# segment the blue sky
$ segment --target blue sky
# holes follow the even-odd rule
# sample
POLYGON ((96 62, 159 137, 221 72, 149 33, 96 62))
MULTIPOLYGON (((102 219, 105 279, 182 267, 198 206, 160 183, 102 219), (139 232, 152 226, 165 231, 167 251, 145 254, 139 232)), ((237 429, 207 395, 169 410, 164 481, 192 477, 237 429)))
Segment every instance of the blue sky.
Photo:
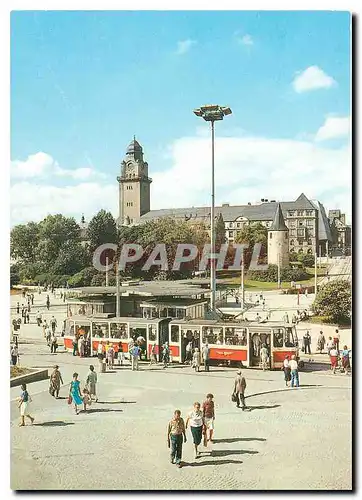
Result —
MULTIPOLYGON (((350 115, 350 15, 346 12, 205 12, 121 12, 14 11, 11 16, 11 160, 17 164, 40 152, 47 153, 60 168, 69 171, 85 168, 92 169, 101 174, 97 182, 109 190, 113 182, 115 199, 117 195, 116 177, 126 147, 135 133, 144 148, 152 177, 155 172, 152 208, 161 208, 160 199, 166 186, 161 184, 162 174, 180 168, 180 145, 192 137, 195 148, 204 138, 203 125, 192 113, 192 109, 208 102, 231 106, 234 114, 216 126, 218 137, 233 139, 253 137, 273 141, 306 141, 330 155, 331 150, 341 151, 348 146, 348 135, 339 129, 315 145, 314 138, 329 116, 345 119, 350 115), (314 66, 334 83, 297 92, 293 84, 296 74, 314 66)), ((68 175, 46 176, 45 167, 35 176, 17 174, 12 184, 19 184, 18 189, 26 189, 26 185, 63 188, 80 186, 85 179, 68 175)), ((13 218, 16 222, 31 215, 40 218, 52 209, 39 200, 35 210, 33 200, 18 208, 13 218)), ((323 198, 323 193, 337 192, 329 204, 342 203, 348 211, 348 193, 341 194, 335 184, 311 189, 310 197, 317 196, 328 205, 328 198, 323 198)), ((201 184, 190 197, 182 196, 178 203, 207 204, 201 184)), ((246 203, 246 192, 236 192, 229 197, 232 203, 246 203)), ((295 193, 275 192, 280 198, 291 199, 295 193)), ((99 200, 94 206, 86 205, 85 212, 99 209, 99 200)), ((78 214, 81 207, 75 205, 68 210, 78 214)), ((252 150, 249 155, 250 165, 255 163, 252 150)), ((237 169, 248 167, 244 161, 237 169)), ((219 168, 224 168, 220 157, 219 168)), ((268 168, 263 159, 263 168, 268 168)))

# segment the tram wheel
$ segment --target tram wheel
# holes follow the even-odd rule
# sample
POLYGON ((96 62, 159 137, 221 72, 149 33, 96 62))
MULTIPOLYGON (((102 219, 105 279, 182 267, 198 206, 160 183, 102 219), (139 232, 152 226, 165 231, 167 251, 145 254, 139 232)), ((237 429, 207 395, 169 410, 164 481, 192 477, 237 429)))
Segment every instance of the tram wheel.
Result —
POLYGON ((302 370, 304 368, 305 364, 303 360, 300 360, 298 363, 298 369, 302 370))

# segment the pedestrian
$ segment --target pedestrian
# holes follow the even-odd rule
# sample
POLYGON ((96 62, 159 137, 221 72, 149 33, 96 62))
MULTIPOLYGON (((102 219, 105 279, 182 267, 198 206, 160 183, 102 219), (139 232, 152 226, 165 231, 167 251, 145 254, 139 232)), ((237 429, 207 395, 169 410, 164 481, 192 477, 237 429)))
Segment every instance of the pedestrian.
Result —
POLYGON ((207 340, 203 347, 202 351, 202 355, 203 359, 205 372, 209 372, 210 351, 208 344, 207 340))
POLYGON ((193 410, 188 414, 186 421, 186 430, 190 421, 190 426, 193 439, 194 446, 195 452, 195 459, 199 458, 200 454, 199 455, 198 447, 201 443, 203 430, 204 426, 204 421, 203 414, 200 408, 200 402, 195 402, 193 406, 193 410))
POLYGON ((118 345, 118 365, 119 363, 122 367, 123 365, 124 357, 123 346, 122 342, 120 341, 118 345))
POLYGON ((330 355, 330 352, 334 345, 331 335, 328 339, 326 346, 328 355, 330 355))
POLYGON ((264 372, 268 367, 269 361, 269 355, 268 350, 265 344, 264 343, 262 347, 260 350, 260 354, 261 366, 264 372))
POLYGON ((17 304, 16 310, 18 315, 20 314, 20 304, 18 301, 17 304))
POLYGON ((77 407, 82 404, 82 396, 80 387, 80 383, 78 379, 78 373, 75 372, 73 375, 73 379, 70 385, 69 395, 68 400, 68 404, 71 404, 73 401, 75 412, 78 416, 79 412, 77 407))
POLYGON ((29 408, 29 404, 32 400, 27 390, 26 384, 22 384, 21 387, 22 392, 21 393, 20 397, 18 400, 19 405, 18 406, 20 409, 21 421, 18 426, 25 426, 25 416, 30 419, 32 425, 35 419, 30 414, 29 408))
POLYGON ((30 322, 30 315, 29 311, 27 311, 25 312, 26 316, 26 318, 28 325, 30 322))
POLYGON ((288 387, 288 382, 290 382, 291 378, 291 370, 289 364, 289 356, 286 356, 283 362, 283 367, 285 383, 286 387, 288 387))
POLYGON ((46 306, 49 311, 50 308, 50 300, 49 295, 47 295, 46 302, 46 306))
POLYGON ((102 342, 99 342, 98 344, 97 351, 97 355, 99 363, 99 370, 100 374, 103 370, 103 367, 104 351, 102 342))
POLYGON ((18 354, 18 348, 16 344, 13 344, 11 348, 10 354, 11 356, 11 361, 13 366, 17 366, 16 365, 18 361, 19 352, 18 354))
POLYGON ((59 398, 60 385, 64 383, 63 382, 62 376, 59 370, 59 366, 55 364, 54 369, 50 377, 50 384, 49 391, 51 395, 57 399, 59 398))
POLYGON ((292 324, 294 324, 295 325, 297 321, 297 318, 295 314, 293 312, 292 319, 292 324))
POLYGON ((213 441, 214 424, 215 418, 215 407, 213 399, 214 397, 212 393, 208 393, 206 396, 206 400, 203 403, 202 408, 205 427, 205 436, 204 445, 207 446, 208 440, 212 445, 213 441))
POLYGON ((40 326, 41 326, 42 322, 42 315, 38 309, 38 311, 36 317, 37 325, 40 326))
POLYGON ((96 373, 93 365, 90 365, 89 370, 90 368, 90 370, 87 377, 86 382, 87 389, 89 390, 90 397, 94 396, 96 403, 98 400, 96 388, 97 382, 97 375, 96 373))
POLYGON ((192 364, 192 366, 195 370, 195 372, 199 372, 200 370, 201 359, 200 352, 198 348, 195 348, 193 355, 192 364))
POLYGON ((148 364, 152 365, 154 362, 157 365, 156 347, 156 344, 152 344, 150 354, 150 363, 148 364))
POLYGON ((114 363, 114 353, 115 355, 113 344, 110 344, 107 353, 108 363, 108 367, 109 369, 113 369, 114 363))
POLYGON ((77 337, 75 337, 72 342, 73 350, 73 356, 77 356, 78 350, 78 342, 77 337))
POLYGON ((31 302, 29 298, 28 301, 27 312, 29 312, 30 314, 31 310, 31 302))
POLYGON ((34 302, 34 295, 32 292, 31 297, 31 303, 33 306, 34 302))
POLYGON ((292 355, 289 365, 291 370, 291 387, 295 387, 293 386, 299 387, 299 379, 298 364, 296 360, 296 356, 294 355, 292 355))
POLYGON ((181 411, 175 409, 173 419, 169 422, 167 430, 167 438, 168 448, 171 448, 170 460, 173 465, 176 462, 177 467, 182 468, 181 458, 182 460, 182 444, 187 442, 186 433, 186 429, 184 421, 181 417, 181 411))
POLYGON ((237 305, 240 303, 238 295, 235 296, 235 301, 237 305))
POLYGON ((84 357, 84 347, 85 347, 84 343, 84 339, 82 335, 79 337, 78 344, 78 349, 79 355, 80 357, 84 357))
POLYGON ((331 371, 335 374, 338 364, 338 358, 339 360, 338 352, 334 345, 332 345, 332 347, 329 352, 330 357, 331 371))
POLYGON ((246 381, 240 369, 237 373, 234 383, 234 389, 233 393, 235 396, 237 409, 238 407, 239 409, 241 404, 243 411, 246 409, 245 398, 246 381))
POLYGON ((310 343, 311 345, 311 337, 309 331, 307 330, 303 337, 303 341, 304 349, 305 354, 311 354, 310 343))
POLYGON ((325 338, 323 332, 324 331, 320 331, 317 341, 317 350, 320 351, 320 355, 324 349, 325 343, 325 338))
POLYGON ((308 288, 306 288, 305 291, 305 297, 308 298, 308 288))
POLYGON ((163 346, 162 352, 163 362, 163 368, 166 369, 170 360, 170 350, 168 342, 165 342, 163 346))
POLYGON ((50 345, 50 349, 52 354, 56 354, 56 351, 58 346, 57 339, 54 333, 53 332, 51 339, 50 345))
POLYGON ((132 348, 130 352, 131 355, 132 371, 138 370, 139 358, 140 353, 140 349, 138 345, 136 343, 132 348))
POLYGON ((92 401, 91 397, 87 388, 84 388, 83 393, 83 398, 82 396, 83 404, 83 410, 85 413, 87 409, 87 405, 91 406, 92 401))
POLYGON ((46 338, 46 330, 48 326, 47 322, 45 319, 43 323, 42 321, 43 337, 46 338))
POLYGON ((289 323, 289 317, 287 313, 288 312, 286 312, 283 318, 285 323, 289 323))
POLYGON ((192 362, 192 341, 191 341, 187 343, 186 348, 186 353, 185 364, 188 364, 188 362, 191 366, 192 362))
POLYGON ((264 312, 265 309, 265 299, 263 299, 262 304, 262 308, 264 312))
POLYGON ((46 329, 46 341, 48 345, 50 345, 51 335, 51 331, 49 325, 48 325, 46 329))
POLYGON ((350 359, 349 354, 350 356, 350 352, 348 349, 347 345, 344 345, 342 353, 342 367, 345 374, 346 374, 350 373, 351 369, 350 363, 350 359))
POLYGON ((54 316, 55 315, 53 315, 50 321, 50 325, 53 333, 54 333, 57 326, 57 321, 54 316))
POLYGON ((339 330, 337 329, 336 328, 335 333, 333 338, 333 342, 338 352, 339 352, 339 347, 340 339, 339 330))

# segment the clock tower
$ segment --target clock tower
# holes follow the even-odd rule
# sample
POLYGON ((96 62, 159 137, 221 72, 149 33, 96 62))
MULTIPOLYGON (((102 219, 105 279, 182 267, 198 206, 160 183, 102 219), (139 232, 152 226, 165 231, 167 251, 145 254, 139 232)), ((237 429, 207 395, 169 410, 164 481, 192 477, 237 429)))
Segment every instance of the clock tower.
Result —
POLYGON ((121 163, 121 175, 117 178, 119 185, 119 214, 118 225, 132 225, 138 220, 140 216, 150 211, 150 186, 152 179, 148 177, 148 163, 143 160, 143 149, 134 136, 133 140, 129 145, 125 157, 121 163))

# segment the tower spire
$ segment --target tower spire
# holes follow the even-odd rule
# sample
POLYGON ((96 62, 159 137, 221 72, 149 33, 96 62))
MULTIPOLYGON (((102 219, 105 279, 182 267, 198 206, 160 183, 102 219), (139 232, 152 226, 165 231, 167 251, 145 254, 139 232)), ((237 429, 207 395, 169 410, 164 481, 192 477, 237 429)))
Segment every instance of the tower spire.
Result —
POLYGON ((288 231, 288 229, 285 223, 280 203, 278 203, 276 211, 273 222, 270 228, 269 227, 269 231, 288 231))

